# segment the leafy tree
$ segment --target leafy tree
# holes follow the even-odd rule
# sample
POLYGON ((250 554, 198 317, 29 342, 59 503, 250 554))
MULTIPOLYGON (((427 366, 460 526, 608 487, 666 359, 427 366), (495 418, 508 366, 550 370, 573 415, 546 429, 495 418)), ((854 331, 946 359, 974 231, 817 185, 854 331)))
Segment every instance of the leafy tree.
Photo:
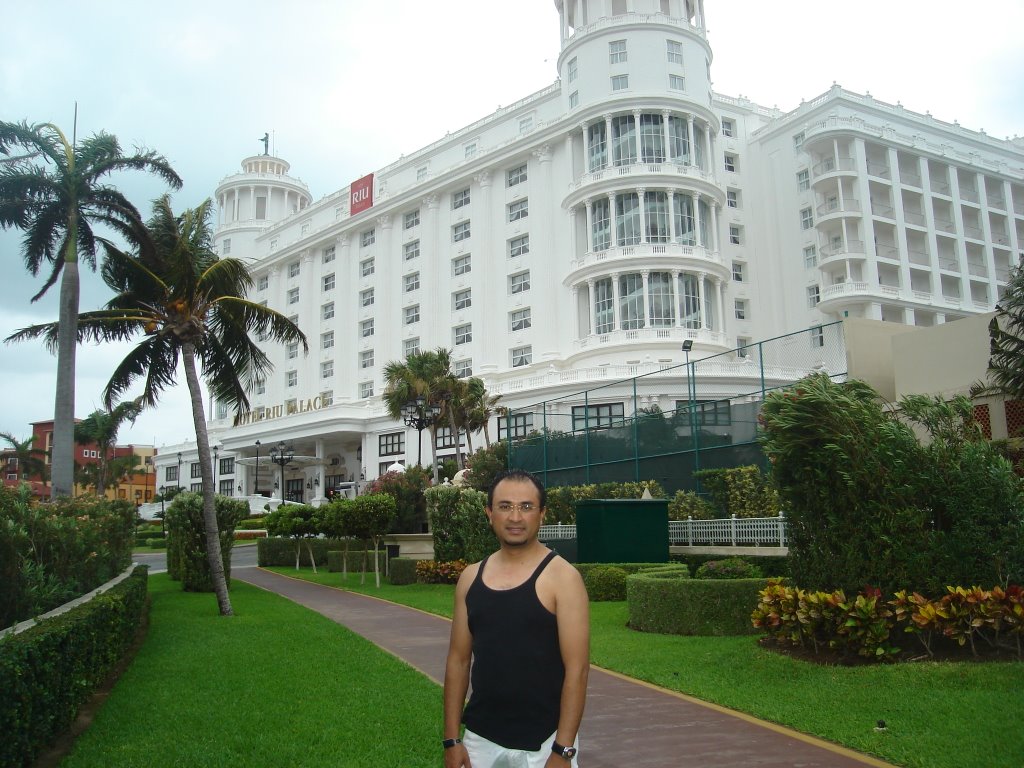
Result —
POLYGON ((1017 400, 1024 400, 1024 265, 1018 265, 1011 270, 1005 294, 996 306, 996 314, 989 323, 990 355, 987 376, 991 391, 999 392, 1017 400))
POLYGON ((76 425, 74 430, 75 440, 79 445, 88 444, 96 444, 98 459, 96 463, 97 470, 95 482, 96 494, 103 497, 107 485, 111 479, 110 464, 118 432, 125 421, 134 424, 143 407, 141 401, 138 399, 121 403, 108 410, 96 410, 76 425))
POLYGON ((16 228, 25 232, 21 250, 27 270, 34 276, 47 263, 51 269, 42 289, 30 299, 36 302, 61 278, 58 324, 52 347, 57 351, 57 372, 52 459, 53 498, 73 492, 74 453, 73 446, 77 325, 80 296, 79 259, 95 270, 97 244, 106 242, 93 232, 93 225, 103 224, 131 241, 138 237, 142 227, 137 210, 117 189, 103 182, 112 174, 125 170, 142 170, 157 174, 176 190, 183 183, 164 158, 153 152, 140 150, 125 156, 115 136, 102 132, 79 142, 68 140, 61 130, 51 123, 32 124, 0 121, 0 154, 9 160, 0 165, 0 229, 16 228))
MULTIPOLYGON (((468 381, 469 396, 466 403, 467 411, 467 426, 471 432, 477 432, 483 429, 485 440, 485 446, 489 448, 491 444, 489 432, 489 426, 491 418, 503 410, 498 404, 502 396, 488 393, 482 380, 476 377, 471 377, 468 381)), ((469 453, 473 453, 471 446, 469 453)))
MULTIPOLYGON (((386 494, 366 494, 355 498, 351 502, 351 513, 354 518, 353 527, 361 532, 363 536, 372 542, 376 587, 380 588, 380 576, 379 557, 377 552, 380 539, 388 532, 396 513, 396 507, 394 498, 386 494)), ((364 566, 363 571, 365 575, 365 558, 366 554, 364 550, 364 566)))
POLYGON ((45 460, 46 454, 44 450, 32 447, 37 437, 32 436, 24 440, 20 440, 10 433, 0 431, 0 438, 10 446, 10 453, 17 459, 19 470, 19 476, 23 479, 29 479, 33 477, 38 477, 42 480, 46 480, 47 466, 45 460))
POLYGON ((369 494, 382 493, 392 496, 396 503, 396 514, 390 533, 421 533, 427 520, 426 502, 422 492, 431 485, 429 473, 424 468, 417 466, 410 466, 403 472, 387 472, 376 479, 369 487, 369 494))
POLYGON ((314 554, 309 540, 319 533, 319 519, 316 514, 316 509, 310 505, 300 504, 283 504, 265 517, 265 525, 269 535, 291 538, 295 541, 296 549, 296 570, 300 569, 301 544, 305 540, 314 574, 317 570, 314 554))
POLYGON ((490 487, 497 474, 508 469, 508 441, 503 440, 494 443, 485 449, 479 450, 468 458, 468 471, 466 478, 469 486, 479 491, 486 492, 490 487))
MULTIPOLYGON (((78 318, 78 340, 129 341, 140 333, 144 336, 115 369, 102 395, 108 408, 138 379, 143 379, 142 403, 155 405, 162 390, 174 383, 180 358, 190 393, 201 471, 207 551, 220 614, 232 614, 220 552, 212 462, 197 363, 197 359, 214 399, 240 410, 248 408, 247 392, 273 368, 265 352, 251 338, 258 335, 280 343, 301 341, 308 352, 305 334, 282 314, 244 298, 254 282, 245 263, 235 258, 221 258, 212 250, 211 201, 175 216, 166 195, 154 202, 152 218, 147 223, 147 237, 138 239, 133 255, 108 246, 102 270, 104 281, 116 293, 104 309, 80 314, 78 318)), ((13 338, 22 339, 43 337, 51 348, 56 342, 59 324, 51 323, 22 329, 13 338)))
POLYGON ((315 511, 313 525, 317 532, 329 538, 341 539, 344 543, 342 553, 342 580, 347 582, 347 560, 352 539, 360 532, 356 529, 357 522, 352 513, 352 500, 340 498, 321 506, 315 511))

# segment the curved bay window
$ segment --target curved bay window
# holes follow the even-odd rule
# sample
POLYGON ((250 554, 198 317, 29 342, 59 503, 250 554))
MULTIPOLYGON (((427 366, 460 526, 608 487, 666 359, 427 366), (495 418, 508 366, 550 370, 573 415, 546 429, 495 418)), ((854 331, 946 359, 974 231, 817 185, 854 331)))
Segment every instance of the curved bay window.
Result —
POLYGON ((717 331, 721 283, 711 284, 708 279, 697 274, 673 271, 651 271, 645 275, 641 272, 633 272, 595 279, 590 285, 591 316, 594 334, 602 335, 618 331, 676 327, 696 330, 717 331))
POLYGON ((644 327, 644 317, 645 313, 644 300, 644 287, 642 275, 638 273, 630 273, 620 276, 619 280, 620 286, 620 327, 624 330, 630 330, 644 327))
POLYGON ((693 201, 692 197, 685 195, 675 195, 673 201, 676 238, 676 242, 686 245, 696 245, 696 232, 693 201))
POLYGON ((607 250, 612 245, 611 221, 609 200, 606 198, 595 201, 592 206, 592 231, 593 251, 599 251, 607 250))
POLYGON ((615 328, 614 296, 613 291, 612 278, 608 277, 595 281, 594 286, 594 298, 596 333, 603 334, 612 332, 615 328))
POLYGON ((700 328, 700 298, 698 288, 698 276, 690 274, 679 275, 680 315, 683 327, 690 329, 700 328))
POLYGON ((648 294, 649 298, 649 323, 651 327, 670 327, 675 325, 676 315, 671 272, 652 272, 649 276, 648 294))
POLYGON ((668 193, 661 191, 645 192, 646 235, 649 242, 664 243, 669 242, 670 236, 668 201, 668 193))
POLYGON ((618 246, 634 245, 641 242, 641 231, 639 197, 635 192, 616 195, 616 226, 617 242, 618 246))
POLYGON ((611 139, 612 155, 612 162, 614 166, 621 166, 633 164, 637 161, 636 125, 632 115, 624 115, 612 118, 612 135, 611 139))
POLYGON ((586 142, 587 170, 592 173, 609 167, 619 167, 639 162, 648 163, 672 162, 682 165, 695 165, 703 170, 707 170, 705 145, 708 134, 705 124, 688 115, 667 115, 667 123, 665 113, 646 113, 619 115, 595 122, 585 127, 584 138, 586 142))

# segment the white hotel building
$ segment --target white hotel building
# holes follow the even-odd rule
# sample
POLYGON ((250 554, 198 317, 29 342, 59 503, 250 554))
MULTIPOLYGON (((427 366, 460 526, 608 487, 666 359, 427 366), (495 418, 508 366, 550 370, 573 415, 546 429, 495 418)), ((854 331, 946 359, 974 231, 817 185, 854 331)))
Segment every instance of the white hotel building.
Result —
MULTIPOLYGON (((217 403, 212 406, 210 437, 219 444, 218 489, 234 495, 251 495, 257 487, 252 460, 261 441, 258 489, 269 493, 281 470, 267 460, 267 448, 283 440, 308 459, 285 470, 285 495, 316 502, 327 488, 378 475, 389 463, 417 460, 417 432, 388 418, 381 400, 384 366, 415 350, 450 347, 458 374, 480 376, 505 405, 520 407, 563 396, 562 411, 581 408, 569 394, 682 362, 681 342, 693 340, 692 360, 727 352, 753 342, 852 316, 927 327, 992 309, 1024 246, 1024 140, 1004 141, 836 87, 786 113, 712 92, 703 0, 555 0, 563 38, 556 82, 316 202, 283 158, 251 156, 216 188, 218 251, 251 262, 257 283, 251 297, 293 317, 310 339, 309 355, 294 347, 270 346, 274 373, 251 394, 252 411, 239 422, 217 403)), ((718 398, 757 390, 739 351, 702 382, 701 397, 718 398)), ((163 447, 157 461, 160 485, 199 483, 195 444, 163 447)), ((687 382, 677 369, 642 380, 641 402, 671 410, 687 382)), ((631 413, 632 383, 603 390, 611 413, 631 413)), ((454 453, 450 435, 443 433, 441 455, 454 453)), ((513 427, 521 432, 534 426, 523 416, 513 427)))

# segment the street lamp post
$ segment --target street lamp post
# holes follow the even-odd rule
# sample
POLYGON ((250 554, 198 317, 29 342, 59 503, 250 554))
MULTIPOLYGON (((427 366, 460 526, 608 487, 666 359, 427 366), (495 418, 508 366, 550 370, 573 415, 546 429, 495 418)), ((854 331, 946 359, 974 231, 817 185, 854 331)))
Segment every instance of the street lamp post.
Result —
POLYGON ((694 453, 695 480, 697 493, 701 493, 700 477, 695 475, 700 471, 700 451, 698 433, 698 420, 696 414, 696 388, 694 378, 694 371, 691 367, 689 355, 693 345, 693 339, 686 339, 682 344, 687 372, 688 408, 690 415, 691 443, 694 453))
POLYGON ((164 521, 165 517, 165 505, 164 507, 165 498, 166 486, 161 486, 159 490, 161 497, 161 530, 162 536, 166 536, 165 529, 165 525, 164 521))
POLYGON ((219 446, 215 445, 213 448, 213 476, 212 480, 213 484, 213 493, 216 494, 218 490, 217 485, 217 478, 218 458, 219 446))
POLYGON ((180 480, 182 460, 182 455, 179 451, 177 454, 177 474, 176 481, 177 487, 180 491, 180 480))
POLYGON ((424 397, 419 396, 413 401, 408 402, 402 407, 403 420, 406 425, 417 429, 418 435, 418 455, 417 464, 422 466, 422 431, 431 426, 436 422, 441 410, 439 405, 427 402, 424 397))
POLYGON ((258 486, 259 482, 259 450, 262 442, 258 439, 255 442, 256 449, 255 466, 254 495, 258 495, 260 494, 258 486))
POLYGON ((270 457, 272 462, 280 466, 280 489, 282 502, 284 501, 285 493, 285 481, 284 474, 285 466, 293 459, 295 454, 293 446, 284 444, 284 441, 280 441, 277 445, 270 448, 270 457))

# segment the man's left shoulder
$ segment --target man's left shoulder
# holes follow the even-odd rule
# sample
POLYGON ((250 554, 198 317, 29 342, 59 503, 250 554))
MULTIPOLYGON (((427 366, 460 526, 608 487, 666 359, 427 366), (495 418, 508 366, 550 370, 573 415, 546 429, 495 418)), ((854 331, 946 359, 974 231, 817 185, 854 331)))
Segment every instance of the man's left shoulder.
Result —
POLYGON ((560 555, 556 554, 549 566, 552 575, 560 582, 575 583, 582 583, 582 578, 579 572, 574 565, 560 555))

